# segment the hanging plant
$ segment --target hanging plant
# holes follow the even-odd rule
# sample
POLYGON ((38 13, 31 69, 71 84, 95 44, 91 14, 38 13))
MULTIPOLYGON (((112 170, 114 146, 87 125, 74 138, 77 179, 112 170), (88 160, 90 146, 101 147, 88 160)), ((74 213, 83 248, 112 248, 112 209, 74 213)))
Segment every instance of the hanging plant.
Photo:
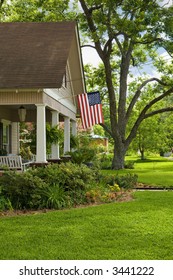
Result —
POLYGON ((47 123, 46 126, 46 140, 48 144, 54 144, 63 142, 63 130, 58 128, 58 126, 51 126, 51 125, 47 123))

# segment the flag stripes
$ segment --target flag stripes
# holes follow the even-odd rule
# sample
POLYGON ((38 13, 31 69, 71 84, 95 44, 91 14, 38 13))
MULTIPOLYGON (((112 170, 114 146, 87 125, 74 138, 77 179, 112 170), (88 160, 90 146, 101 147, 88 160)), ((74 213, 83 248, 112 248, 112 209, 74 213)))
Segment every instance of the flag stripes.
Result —
POLYGON ((100 93, 98 92, 92 92, 90 93, 84 93, 77 96, 78 103, 81 115, 82 124, 84 129, 91 127, 96 124, 103 123, 104 123, 104 120, 102 110, 102 106, 100 98, 100 93))

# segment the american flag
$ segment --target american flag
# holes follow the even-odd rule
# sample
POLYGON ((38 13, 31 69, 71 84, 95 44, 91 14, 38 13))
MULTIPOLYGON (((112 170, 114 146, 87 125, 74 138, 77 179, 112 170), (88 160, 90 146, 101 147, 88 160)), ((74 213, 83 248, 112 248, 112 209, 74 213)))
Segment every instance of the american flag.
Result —
POLYGON ((89 128, 96 124, 104 123, 104 120, 102 110, 102 106, 100 97, 100 93, 99 91, 95 91, 97 92, 84 93, 77 96, 77 98, 81 115, 82 123, 84 129, 89 128))

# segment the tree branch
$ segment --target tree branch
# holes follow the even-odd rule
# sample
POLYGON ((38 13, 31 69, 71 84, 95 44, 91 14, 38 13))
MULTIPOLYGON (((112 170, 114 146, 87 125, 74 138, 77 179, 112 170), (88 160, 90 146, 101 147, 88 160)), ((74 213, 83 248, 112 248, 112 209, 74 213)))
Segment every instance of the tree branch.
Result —
POLYGON ((133 41, 134 44, 145 44, 143 45, 147 44, 148 44, 148 45, 153 43, 157 41, 160 42, 164 41, 163 40, 162 38, 156 38, 158 37, 152 39, 152 40, 138 41, 133 41))
POLYGON ((82 45, 81 48, 88 47, 90 47, 96 49, 96 47, 92 45, 88 44, 84 45, 82 45))
POLYGON ((110 38, 106 43, 104 47, 104 50, 103 50, 106 55, 109 56, 110 56, 110 55, 112 51, 112 40, 114 39, 110 38))
POLYGON ((155 81, 159 83, 164 86, 168 85, 166 84, 159 79, 154 77, 152 78, 151 78, 143 82, 139 87, 135 93, 127 110, 126 116, 126 120, 127 122, 135 105, 141 93, 141 90, 149 83, 155 81))
MULTIPOLYGON (((147 118, 147 116, 146 112, 155 104, 161 100, 165 97, 171 94, 172 92, 173 94, 173 87, 170 88, 170 89, 166 91, 162 94, 159 96, 155 98, 146 105, 140 114, 135 123, 132 129, 131 130, 131 131, 125 142, 126 142, 127 147, 135 137, 140 124, 141 124, 142 121, 146 118, 147 118)), ((151 112, 152 113, 147 113, 149 114, 153 113, 151 112)), ((151 114, 150 116, 152 116, 151 114)))
POLYGON ((146 119, 155 115, 158 114, 166 112, 170 112, 173 111, 173 107, 166 107, 168 108, 164 108, 150 112, 151 113, 145 114, 144 120, 145 119, 146 119))
POLYGON ((103 4, 99 5, 97 5, 92 7, 87 10, 91 13, 95 10, 97 10, 103 7, 103 4))
MULTIPOLYGON (((89 10, 92 8, 89 9, 86 4, 85 0, 79 0, 82 8, 86 17, 86 19, 88 23, 89 28, 91 32, 91 34, 95 35, 97 30, 92 17, 92 11, 89 10)), ((101 59, 103 60, 104 55, 103 52, 101 45, 101 41, 100 43, 99 37, 93 42, 95 43, 95 47, 101 59)))
POLYGON ((107 131, 110 136, 113 137, 112 131, 104 124, 100 124, 100 126, 102 126, 105 130, 106 131, 107 131))
POLYGON ((121 44, 119 40, 117 34, 114 38, 118 47, 121 54, 122 56, 123 54, 123 49, 121 44))

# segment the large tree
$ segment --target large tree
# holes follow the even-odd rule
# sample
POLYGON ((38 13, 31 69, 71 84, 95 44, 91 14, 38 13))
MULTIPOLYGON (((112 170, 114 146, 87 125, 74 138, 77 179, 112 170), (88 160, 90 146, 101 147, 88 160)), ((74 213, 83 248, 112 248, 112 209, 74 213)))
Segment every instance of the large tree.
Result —
POLYGON ((103 125, 106 131, 110 134, 114 141, 114 155, 112 163, 112 169, 119 169, 124 168, 124 160, 126 152, 133 139, 135 138, 139 127, 143 120, 158 114, 169 111, 173 111, 171 106, 158 108, 158 104, 173 92, 173 87, 172 72, 166 75, 162 75, 154 77, 149 76, 141 77, 136 81, 132 91, 132 87, 129 95, 130 76, 132 72, 132 67, 138 67, 142 64, 149 61, 159 67, 158 58, 155 64, 156 50, 161 48, 168 49, 169 53, 172 51, 172 44, 171 39, 172 35, 171 30, 165 27, 166 24, 172 25, 172 17, 169 8, 161 4, 166 1, 145 0, 147 1, 139 0, 106 0, 102 1, 98 0, 79 0, 83 11, 79 16, 80 27, 84 34, 89 38, 88 43, 84 45, 89 46, 96 50, 104 66, 105 78, 109 100, 110 127, 103 125), (141 109, 134 122, 129 132, 127 134, 127 127, 137 102, 141 102, 143 93, 147 91, 148 86, 150 89, 150 97, 141 109), (116 79, 116 86, 114 82, 116 79))

